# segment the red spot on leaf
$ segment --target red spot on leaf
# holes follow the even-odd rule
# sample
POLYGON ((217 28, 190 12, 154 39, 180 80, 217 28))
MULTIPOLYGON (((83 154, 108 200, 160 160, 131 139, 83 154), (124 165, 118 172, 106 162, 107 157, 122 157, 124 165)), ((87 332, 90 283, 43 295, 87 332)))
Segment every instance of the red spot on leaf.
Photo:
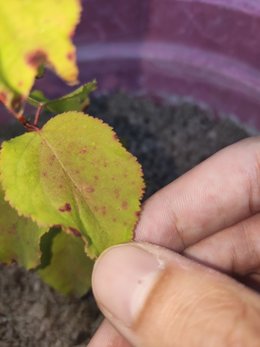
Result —
POLYGON ((77 237, 81 237, 81 235, 80 231, 72 227, 69 227, 69 231, 75 236, 77 237))
POLYGON ((140 211, 136 211, 135 214, 136 217, 139 218, 141 213, 140 211))
POLYGON ((75 52, 69 52, 67 55, 67 59, 71 61, 74 61, 75 59, 75 52))
POLYGON ((0 102, 5 103, 6 103, 7 98, 7 94, 3 92, 1 92, 0 95, 0 102))
POLYGON ((17 118, 17 120, 21 123, 25 125, 26 123, 27 125, 27 120, 26 119, 23 115, 19 115, 17 118))
POLYGON ((125 211, 128 207, 128 202, 127 201, 123 201, 121 207, 122 205, 122 207, 125 211))
POLYGON ((70 212, 72 209, 70 204, 69 203, 65 203, 65 205, 59 208, 59 211, 62 212, 70 212))
POLYGON ((47 54, 43 50, 39 49, 26 55, 26 62, 33 67, 37 68, 42 64, 47 61, 47 54))

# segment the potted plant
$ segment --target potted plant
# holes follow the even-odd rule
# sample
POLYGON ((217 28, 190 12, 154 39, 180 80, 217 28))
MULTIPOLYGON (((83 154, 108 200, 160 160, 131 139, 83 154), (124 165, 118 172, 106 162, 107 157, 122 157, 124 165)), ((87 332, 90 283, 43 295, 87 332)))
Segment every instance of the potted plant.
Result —
MULTIPOLYGON (((95 82, 87 83, 73 91, 65 89, 63 94, 58 92, 60 84, 52 74, 36 82, 37 90, 30 90, 35 76, 41 77, 45 65, 54 67, 61 77, 71 82, 76 80, 75 52, 68 35, 74 30, 79 17, 80 8, 77 2, 64 1, 63 14, 59 16, 60 8, 53 9, 52 14, 54 29, 37 38, 48 27, 32 26, 29 32, 35 32, 35 37, 25 49, 22 55, 15 51, 17 62, 8 62, 11 72, 14 67, 20 70, 9 77, 8 70, 3 73, 0 79, 1 100, 22 124, 18 131, 27 133, 2 144, 1 157, 1 262, 8 263, 17 262, 29 269, 36 268, 36 273, 57 290, 63 293, 80 297, 88 291, 93 258, 109 245, 130 240, 137 220, 144 186, 140 167, 132 155, 125 151, 111 128, 95 118, 84 116, 81 112, 89 106, 87 113, 100 116, 117 129, 123 142, 143 162, 148 188, 147 196, 219 148, 247 135, 246 131, 228 122, 224 122, 223 128, 232 129, 233 138, 228 137, 206 149, 203 142, 197 156, 187 161, 185 156, 193 145, 188 134, 181 140, 185 143, 179 151, 175 149, 179 141, 180 129, 187 128, 190 112, 202 125, 201 134, 208 134, 207 142, 214 142, 214 136, 223 132, 218 124, 207 118, 212 109, 196 106, 191 102, 182 101, 177 108, 130 97, 122 93, 111 96, 99 96, 89 103, 89 95, 96 87, 95 82), (66 22, 65 38, 62 45, 56 36, 61 23, 57 19, 66 22), (158 159, 152 170, 149 161, 155 154, 158 159), (133 145, 129 136, 131 131, 137 139, 133 145), (25 102, 35 108, 24 110, 25 102), (177 131, 167 125, 174 121, 177 131), (158 117, 162 123, 153 121, 159 113, 162 117, 158 117), (128 107, 130 118, 123 117, 128 107), (52 98, 46 97, 44 92, 52 93, 52 98), (48 121, 49 117, 66 112, 48 121), (48 35, 53 45, 45 41, 48 35), (61 47, 61 52, 57 52, 58 43, 61 47), (25 74, 21 73, 25 64, 26 68, 25 74), (41 42, 48 51, 42 50, 41 42), (9 79, 16 84, 10 86, 9 79), (26 55, 26 60, 18 61, 26 55)), ((142 42, 135 42, 147 28, 141 26, 127 38, 123 35, 124 42, 115 42, 118 31, 109 24, 111 13, 103 18, 98 11, 109 12, 113 5, 105 3, 97 7, 90 1, 83 17, 76 41, 78 48, 79 65, 85 81, 97 78, 101 91, 125 86, 128 91, 141 89, 150 95, 171 94, 177 83, 168 83, 159 63, 162 56, 155 57, 155 64, 149 66, 149 52, 156 52, 159 46, 150 42, 142 49, 142 42), (94 24, 97 15, 100 19, 99 24, 108 33, 107 42, 101 42, 104 31, 98 31, 94 24), (140 65, 140 51, 147 60, 141 70, 140 65), (126 50, 130 54, 131 60, 122 53, 126 50), (138 75, 145 77, 138 81, 133 79, 138 75)), ((31 10, 37 23, 43 22, 50 15, 48 4, 39 0, 37 7, 42 3, 42 8, 35 8, 32 1, 27 9, 11 7, 12 3, 4 5, 14 23, 31 18, 31 10), (19 18, 13 14, 19 12, 19 18)), ((33 273, 33 282, 43 289, 47 296, 54 295, 56 301, 73 307, 62 322, 69 321, 79 306, 84 313, 87 306, 96 320, 97 313, 90 300, 63 298, 43 285, 33 273)), ((46 341, 46 332, 55 320, 46 320, 46 303, 39 300, 29 310, 30 321, 43 321, 37 340, 46 341)), ((87 337, 85 320, 73 337, 74 345, 84 342, 87 337)), ((137 17, 129 17, 125 8, 123 14, 128 29, 137 17)), ((2 310, 3 321, 0 326, 7 327, 6 306, 2 310)), ((190 89, 184 80, 176 90, 184 88, 186 95, 190 89)), ((2 40, 12 50, 11 38, 3 36, 2 40)), ((185 7, 173 1, 174 10, 180 10, 185 7)), ((2 127, 2 137, 11 137, 6 132, 7 127, 2 127)), ((148 8, 143 6, 142 19, 148 15, 148 8)), ((9 34, 3 22, 1 32, 9 34)), ((20 270, 10 267, 14 274, 20 274, 20 270)), ((0 118, 3 124, 11 116, 0 118)), ((75 320, 70 326, 72 332, 76 324, 75 320)), ((210 101, 207 92, 203 101, 210 101)), ((60 343, 50 339, 47 344, 60 343)), ((3 267, 3 273, 7 275, 7 268, 3 267)))

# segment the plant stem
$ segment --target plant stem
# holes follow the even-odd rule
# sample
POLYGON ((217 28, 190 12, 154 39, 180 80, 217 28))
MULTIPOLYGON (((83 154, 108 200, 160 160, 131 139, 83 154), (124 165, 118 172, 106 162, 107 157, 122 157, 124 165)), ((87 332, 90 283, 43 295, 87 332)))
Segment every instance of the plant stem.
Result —
POLYGON ((34 119, 33 126, 37 127, 38 121, 39 123, 40 114, 45 104, 46 103, 40 102, 34 99, 29 96, 27 98, 27 102, 31 105, 37 108, 36 113, 34 119))
POLYGON ((29 104, 33 106, 38 108, 39 106, 43 106, 44 104, 34 99, 29 96, 28 96, 26 100, 29 104))
POLYGON ((43 105, 41 102, 37 108, 33 124, 34 126, 38 126, 37 125, 39 121, 40 113, 43 107, 43 105))

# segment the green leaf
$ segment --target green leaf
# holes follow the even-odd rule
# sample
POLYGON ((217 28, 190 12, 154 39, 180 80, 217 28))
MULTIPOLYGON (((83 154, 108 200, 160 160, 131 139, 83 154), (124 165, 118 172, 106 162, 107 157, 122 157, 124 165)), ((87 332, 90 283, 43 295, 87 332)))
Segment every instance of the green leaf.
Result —
POLYGON ((39 226, 29 219, 19 216, 15 210, 4 200, 4 194, 2 189, 0 186, 0 262, 10 264, 8 263, 16 262, 28 269, 36 267, 40 262, 40 258, 41 254, 40 249, 40 237, 49 229, 37 227, 39 226))
POLYGON ((141 167, 133 156, 124 149, 111 128, 98 119, 76 112, 68 112, 53 118, 39 131, 25 134, 9 141, 3 143, 0 160, 1 178, 8 200, 23 216, 29 216, 40 224, 47 226, 60 225, 65 229, 76 235, 81 234, 86 244, 86 251, 90 257, 96 257, 109 246, 132 240, 133 230, 138 218, 138 214, 144 186, 141 167))
POLYGON ((93 266, 93 262, 86 255, 84 251, 84 244, 80 238, 62 232, 51 236, 52 240, 51 254, 52 253, 50 264, 46 267, 37 271, 40 276, 45 282, 58 291, 66 295, 82 296, 87 292, 91 285, 91 275, 93 266))
POLYGON ((76 64, 75 49, 71 41, 71 37, 79 20, 81 8, 79 0, 61 0, 57 1, 49 0, 9 0, 1 2, 0 11, 0 99, 8 108, 15 109, 20 100, 27 97, 37 75, 39 67, 43 65, 50 67, 63 79, 69 83, 77 83, 78 71, 76 64))
POLYGON ((95 80, 85 84, 74 91, 60 98, 53 100, 47 99, 41 91, 35 90, 31 93, 29 99, 28 97, 28 102, 35 106, 42 105, 42 108, 56 114, 63 112, 74 111, 82 111, 85 107, 89 105, 89 94, 93 92, 97 88, 97 84, 95 80))
POLYGON ((51 101, 47 98, 46 98, 43 92, 39 90, 33 90, 28 98, 28 103, 29 103, 37 108, 40 104, 43 105, 49 101, 51 101))

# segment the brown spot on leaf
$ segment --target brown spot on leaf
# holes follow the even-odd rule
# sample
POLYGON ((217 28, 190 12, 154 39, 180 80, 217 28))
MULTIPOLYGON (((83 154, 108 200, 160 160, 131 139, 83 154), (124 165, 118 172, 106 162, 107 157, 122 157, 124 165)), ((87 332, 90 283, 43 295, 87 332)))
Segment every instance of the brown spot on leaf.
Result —
POLYGON ((59 224, 54 224, 53 227, 56 228, 60 228, 62 226, 59 224))
POLYGON ((91 186, 85 186, 84 189, 85 192, 89 193, 93 193, 95 190, 95 188, 91 186))
POLYGON ((120 195, 119 189, 115 189, 114 192, 116 198, 118 199, 120 195))
POLYGON ((106 206, 102 206, 100 210, 101 210, 101 213, 104 217, 106 215, 107 211, 107 210, 106 206))
POLYGON ((119 141, 119 139, 117 135, 118 134, 113 134, 113 138, 115 141, 119 141))
POLYGON ((95 174, 94 178, 96 181, 100 178, 96 175, 95 174))
POLYGON ((65 203, 65 205, 59 208, 59 211, 62 212, 70 212, 72 209, 70 203, 65 203))
POLYGON ((42 173, 44 177, 47 177, 48 176, 46 171, 45 171, 42 173))
POLYGON ((121 207, 122 205, 122 207, 125 211, 128 207, 128 202, 127 201, 123 201, 121 207))
POLYGON ((37 68, 42 64, 47 61, 47 56, 46 52, 40 49, 37 50, 26 55, 26 62, 33 67, 37 68))
POLYGON ((72 227, 69 227, 69 231, 75 236, 77 237, 81 237, 81 235, 80 231, 72 227))
POLYGON ((83 147, 80 151, 80 154, 86 154, 87 152, 87 147, 83 147))
POLYGON ((52 165, 55 159, 55 155, 51 154, 53 155, 50 155, 49 160, 49 165, 52 165))

